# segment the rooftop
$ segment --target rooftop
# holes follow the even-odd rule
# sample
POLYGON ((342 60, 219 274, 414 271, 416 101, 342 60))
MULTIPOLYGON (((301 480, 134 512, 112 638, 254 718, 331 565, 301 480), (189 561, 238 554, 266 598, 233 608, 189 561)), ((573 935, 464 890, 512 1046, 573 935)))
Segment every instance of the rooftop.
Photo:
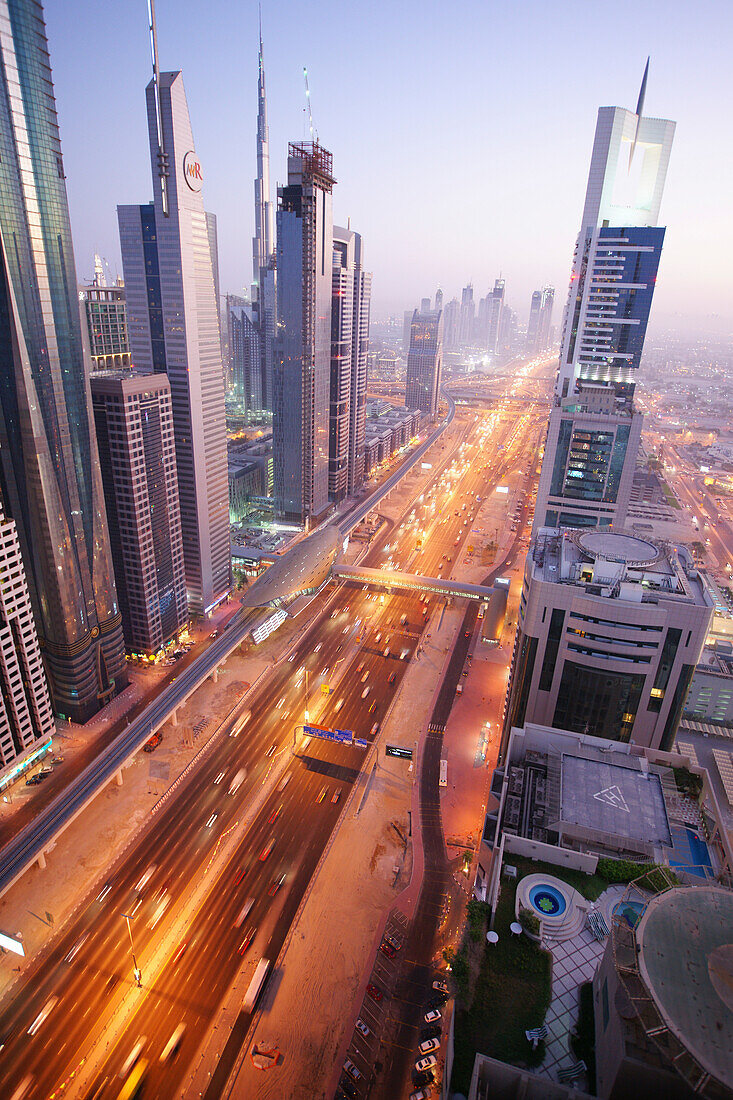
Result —
POLYGON ((647 602, 655 603, 662 599, 682 600, 701 606, 712 606, 712 600, 687 548, 627 531, 575 530, 541 528, 530 549, 526 565, 533 576, 542 581, 573 585, 589 594, 635 603, 647 602))
POLYGON ((659 774, 639 769, 638 762, 629 758, 623 763, 594 759, 564 753, 562 757, 560 810, 562 822, 613 836, 672 848, 672 837, 659 774))
POLYGON ((636 931, 636 941, 639 947, 639 970, 643 981, 670 1031, 697 1062, 725 1087, 733 1089, 733 918, 733 893, 719 887, 674 888, 650 900, 636 931))
POLYGON ((287 605, 305 593, 315 592, 330 578, 332 565, 341 543, 341 537, 336 527, 324 527, 297 543, 276 559, 274 563, 248 590, 240 602, 244 608, 287 605))

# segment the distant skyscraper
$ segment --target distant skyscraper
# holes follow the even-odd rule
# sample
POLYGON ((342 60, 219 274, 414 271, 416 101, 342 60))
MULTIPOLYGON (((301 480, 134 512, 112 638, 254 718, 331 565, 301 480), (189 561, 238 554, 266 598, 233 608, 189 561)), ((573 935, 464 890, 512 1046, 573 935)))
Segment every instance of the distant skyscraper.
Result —
POLYGON ((421 298, 420 312, 429 312, 431 309, 431 302, 430 298, 421 298))
POLYGON ((541 304, 538 331, 538 352, 546 351, 551 346, 552 317, 554 302, 554 288, 550 286, 543 286, 541 293, 541 304))
POLYGON ((0 162, 4 179, 0 195, 0 307, 3 335, 0 345, 0 488, 5 508, 16 524, 35 618, 56 711, 78 722, 85 722, 127 683, 121 620, 114 579, 89 390, 84 364, 76 274, 69 221, 64 169, 42 8, 38 3, 4 0, 0 5, 0 162))
POLYGON ((364 256, 363 241, 360 234, 355 234, 353 312, 351 358, 351 403, 350 407, 348 489, 350 495, 356 492, 364 482, 365 474, 364 454, 367 386, 367 368, 369 353, 369 335, 372 274, 364 270, 364 256))
POLYGON ((458 346, 459 338, 460 306, 459 301, 455 298, 448 302, 443 311, 444 337, 444 345, 447 350, 455 350, 458 346))
POLYGON ((180 516, 170 382, 165 374, 123 376, 107 373, 92 376, 91 385, 95 423, 125 639, 129 652, 153 654, 178 634, 188 621, 184 559, 180 516))
POLYGON ((96 283, 91 286, 81 286, 78 290, 82 318, 81 331, 85 359, 88 371, 115 370, 131 367, 131 357, 128 332, 125 291, 123 286, 108 286, 96 283))
POLYGON ((263 393, 262 364, 259 326, 252 320, 252 311, 250 303, 240 296, 228 295, 226 299, 231 395, 239 412, 255 415, 260 414, 263 408, 263 393))
POLYGON ((505 282, 502 278, 495 280, 494 288, 489 294, 487 328, 488 326, 487 351, 494 356, 499 348, 502 314, 504 305, 505 282))
POLYGON ((438 311, 443 308, 443 292, 441 289, 437 289, 435 296, 435 310, 438 311))
POLYGON ((312 525, 328 508, 329 422, 333 237, 332 204, 332 155, 316 141, 289 144, 288 185, 278 188, 277 235, 277 273, 278 327, 275 341, 273 427, 274 490, 276 514, 287 520, 312 525))
POLYGON ((535 527, 622 526, 625 520, 643 420, 635 409, 633 399, 665 230, 656 226, 675 126, 672 121, 642 117, 646 75, 636 112, 617 107, 604 107, 599 110, 581 229, 577 240, 567 304, 565 308, 555 402, 550 418, 535 512, 535 527))
POLYGON ((404 355, 406 357, 408 353, 410 344, 410 336, 412 320, 414 310, 408 310, 403 312, 402 346, 404 355))
POLYGON ((221 304, 218 243, 218 225, 216 215, 206 210, 205 214, 214 285, 217 319, 220 342, 220 351, 223 364, 224 360, 224 343, 221 319, 221 304))
POLYGON ((346 497, 348 490, 349 434, 351 398, 351 363, 354 283, 354 232, 333 227, 333 250, 331 328, 330 402, 329 413, 329 499, 337 503, 346 497))
POLYGON ((155 198, 149 205, 117 207, 133 361, 138 370, 167 373, 171 386, 188 604, 190 613, 205 614, 225 598, 229 590, 230 565, 227 452, 221 347, 210 234, 202 198, 203 169, 196 155, 181 72, 160 73, 159 108, 156 102, 155 77, 146 88, 152 169, 155 198), (159 177, 159 151, 162 142, 169 174, 159 177), (162 135, 158 138, 158 116, 162 135))
POLYGON ((488 329, 489 307, 490 297, 487 295, 479 300, 475 329, 475 343, 482 348, 486 348, 488 337, 488 329))
POLYGON ((539 346, 539 334, 540 316, 542 300, 542 292, 538 290, 532 293, 530 310, 527 328, 526 339, 526 350, 529 355, 533 355, 537 353, 539 346))
POLYGON ((257 161, 257 175, 254 186, 255 206, 255 236, 253 240, 253 279, 254 287, 252 313, 251 317, 259 330, 261 408, 272 412, 273 404, 273 354, 277 301, 273 203, 270 198, 269 155, 269 137, 262 35, 260 27, 258 78, 257 161))
POLYGON ((471 344, 473 337, 475 306, 473 296, 473 286, 470 284, 463 288, 462 294, 460 314, 459 333, 459 344, 462 346, 467 346, 471 344))
POLYGON ((0 679, 4 688, 0 692, 0 778, 6 768, 40 742, 49 741, 56 732, 52 706, 42 660, 16 524, 5 516, 3 502, 0 496, 0 679))
POLYGON ((405 404, 408 409, 418 409, 434 419, 437 413, 442 371, 443 335, 443 317, 441 311, 430 311, 425 313, 415 310, 413 317, 411 331, 411 340, 407 366, 406 391, 405 404))

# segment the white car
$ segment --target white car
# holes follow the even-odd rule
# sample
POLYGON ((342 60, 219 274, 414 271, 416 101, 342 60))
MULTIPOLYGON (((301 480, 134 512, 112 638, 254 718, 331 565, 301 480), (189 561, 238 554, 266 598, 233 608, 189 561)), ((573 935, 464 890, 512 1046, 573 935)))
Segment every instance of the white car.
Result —
POLYGON ((425 1057, 418 1059, 415 1063, 415 1068, 417 1072, 424 1072, 435 1067, 437 1064, 437 1059, 434 1054, 430 1054, 425 1057))
POLYGON ((371 1033, 370 1029, 364 1022, 360 1017, 356 1021, 356 1027, 363 1036, 368 1037, 371 1033))
POLYGON ((425 1055, 437 1050, 440 1045, 440 1041, 436 1038, 429 1038, 419 1044, 419 1050, 420 1054, 425 1055))
POLYGON ((442 1017, 439 1009, 432 1009, 425 1013, 423 1018, 426 1023, 431 1024, 441 1021, 442 1017))

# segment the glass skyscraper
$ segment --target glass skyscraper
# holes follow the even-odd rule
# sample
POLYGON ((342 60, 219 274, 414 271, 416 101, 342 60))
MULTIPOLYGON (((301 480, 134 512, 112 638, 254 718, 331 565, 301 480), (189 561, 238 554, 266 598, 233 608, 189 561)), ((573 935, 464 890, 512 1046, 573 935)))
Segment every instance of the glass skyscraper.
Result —
POLYGON ((0 0, 0 489, 8 511, 17 525, 35 617, 56 712, 84 723, 126 683, 122 624, 114 580, 88 381, 85 375, 76 279, 64 171, 42 5, 34 0, 0 0))
POLYGON ((410 341, 407 364, 405 406, 409 409, 416 409, 427 414, 431 418, 435 418, 437 414, 442 374, 443 334, 443 318, 442 311, 431 311, 425 313, 415 310, 412 319, 410 341))

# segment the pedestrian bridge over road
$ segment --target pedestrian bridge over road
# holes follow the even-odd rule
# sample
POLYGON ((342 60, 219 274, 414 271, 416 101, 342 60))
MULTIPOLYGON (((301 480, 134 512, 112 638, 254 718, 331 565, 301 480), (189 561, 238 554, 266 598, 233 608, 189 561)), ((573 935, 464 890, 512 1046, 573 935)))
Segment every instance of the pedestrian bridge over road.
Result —
POLYGON ((478 601, 489 600, 494 590, 493 587, 465 583, 447 578, 428 577, 404 572, 335 564, 332 569, 332 575, 340 580, 392 591, 404 591, 410 594, 431 593, 462 599, 478 601))

